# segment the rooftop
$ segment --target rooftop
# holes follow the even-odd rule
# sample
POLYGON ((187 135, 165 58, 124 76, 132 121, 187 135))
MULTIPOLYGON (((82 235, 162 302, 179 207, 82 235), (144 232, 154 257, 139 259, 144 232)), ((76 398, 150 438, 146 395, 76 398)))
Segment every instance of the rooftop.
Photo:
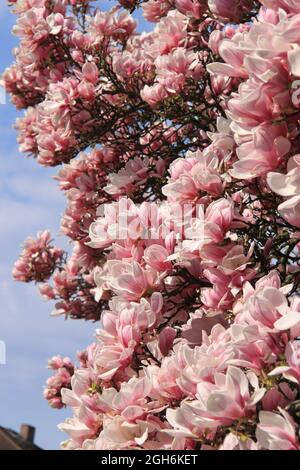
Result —
POLYGON ((19 433, 15 431, 8 428, 0 427, 0 450, 43 450, 34 444, 34 440, 35 428, 31 426, 26 424, 22 424, 20 428, 20 432, 19 433))

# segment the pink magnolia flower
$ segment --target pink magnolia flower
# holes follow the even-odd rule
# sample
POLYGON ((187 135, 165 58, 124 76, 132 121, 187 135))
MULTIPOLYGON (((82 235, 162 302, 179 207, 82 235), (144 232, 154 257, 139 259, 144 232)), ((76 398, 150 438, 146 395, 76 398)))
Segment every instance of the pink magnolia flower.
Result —
POLYGON ((300 448, 295 429, 295 424, 293 420, 286 411, 280 409, 281 415, 266 411, 261 411, 259 415, 260 422, 257 427, 256 436, 259 444, 263 449, 270 450, 299 450, 300 448))
POLYGON ((288 380, 297 384, 300 382, 300 346, 299 341, 296 340, 287 344, 285 352, 285 356, 287 364, 286 366, 279 366, 272 370, 269 374, 271 376, 275 376, 281 374, 288 380))
POLYGON ((154 31, 155 35, 154 42, 151 48, 151 54, 155 57, 162 55, 167 54, 176 48, 181 46, 186 38, 187 34, 187 30, 188 18, 177 10, 173 10, 168 12, 167 16, 161 19, 154 31))
POLYGON ((209 338, 203 329, 202 336, 202 345, 193 349, 184 343, 176 352, 176 356, 181 364, 182 371, 180 376, 176 381, 183 393, 191 397, 195 397, 198 384, 204 381, 213 382, 215 373, 226 370, 228 362, 233 356, 232 346, 229 342, 229 336, 227 331, 220 325, 215 325, 212 329, 209 338))
POLYGON ((276 173, 270 172, 267 176, 267 181, 272 191, 282 196, 286 197, 290 197, 298 195, 300 191, 300 155, 296 155, 289 160, 287 166, 287 171, 288 171, 286 175, 280 173, 276 173))
POLYGON ((141 91, 141 98, 145 101, 151 106, 153 107, 157 105, 160 102, 164 100, 168 97, 168 93, 165 87, 160 83, 156 83, 155 85, 151 86, 145 85, 145 86, 141 91))
POLYGON ((14 34, 22 37, 28 41, 35 43, 42 41, 49 34, 48 30, 48 26, 46 21, 44 17, 45 11, 44 7, 38 8, 30 9, 22 14, 18 20, 16 26, 14 26, 13 31, 14 34))
POLYGON ((62 431, 68 434, 71 438, 73 442, 73 448, 81 448, 85 440, 94 437, 95 433, 99 432, 101 422, 99 418, 91 413, 85 408, 81 411, 80 415, 73 418, 67 418, 64 423, 58 425, 58 428, 62 431))
POLYGON ((207 192, 217 196, 222 192, 223 184, 219 172, 219 160, 215 155, 211 154, 202 155, 199 151, 195 153, 188 152, 185 159, 177 159, 171 164, 169 169, 171 177, 167 185, 163 186, 163 194, 167 196, 169 201, 182 202, 197 201, 203 193, 207 192))
POLYGON ((225 37, 224 32, 219 30, 214 30, 210 35, 208 44, 210 49, 211 49, 214 54, 219 54, 219 48, 222 41, 225 37))
POLYGON ((253 440, 249 438, 245 439, 244 438, 240 438, 236 435, 232 433, 229 433, 225 438, 222 444, 218 449, 219 450, 224 451, 243 450, 247 451, 252 450, 258 450, 258 446, 253 440))
POLYGON ((163 356, 167 356, 172 348, 173 344, 174 341, 177 335, 177 333, 175 329, 170 327, 165 327, 162 331, 158 336, 158 346, 160 351, 163 356))
POLYGON ((157 272, 150 268, 144 269, 136 262, 130 263, 114 260, 109 260, 106 265, 107 269, 107 275, 105 275, 104 279, 109 287, 118 295, 122 298, 128 300, 137 300, 152 289, 154 290, 159 284, 159 278, 157 272))
POLYGON ((171 444, 171 439, 161 430, 165 429, 165 425, 157 418, 151 417, 147 420, 137 420, 137 422, 133 424, 125 420, 121 417, 106 417, 103 424, 103 430, 96 442, 94 448, 97 450, 111 450, 138 449, 142 446, 146 449, 162 449, 171 444))
POLYGON ((235 143, 233 137, 233 133, 230 127, 230 120, 223 117, 217 117, 217 132, 214 133, 210 132, 206 133, 212 142, 212 144, 207 147, 206 152, 210 152, 210 151, 214 152, 224 160, 230 155, 235 147, 235 143))
POLYGON ((290 310, 286 297, 283 292, 273 287, 258 287, 246 301, 243 311, 239 316, 237 320, 245 320, 251 324, 261 324, 262 326, 271 330, 288 329, 288 324, 290 320, 293 325, 300 319, 292 319, 293 314, 290 310))
POLYGON ((294 305, 293 301, 288 309, 287 302, 283 300, 282 305, 281 303, 282 308, 277 308, 280 313, 281 313, 282 317, 277 320, 274 324, 274 325, 278 330, 282 331, 290 329, 293 330, 293 329, 298 330, 300 326, 300 313, 299 309, 295 310, 293 310, 294 305))
POLYGON ((206 8, 205 2, 201 0, 200 1, 190 0, 175 0, 175 5, 178 10, 179 11, 189 17, 197 19, 200 19, 206 8))
POLYGON ((50 406, 54 408, 61 409, 64 405, 62 397, 62 389, 66 388, 71 389, 71 380, 74 373, 74 366, 68 357, 63 358, 60 356, 55 356, 48 361, 48 368, 54 370, 54 375, 47 379, 43 394, 45 399, 47 400, 50 406))
POLYGON ((87 80, 91 83, 94 84, 98 81, 99 75, 99 73, 97 65, 93 62, 87 62, 83 65, 82 70, 82 77, 87 80))
POLYGON ((298 3, 297 0, 263 0, 260 2, 268 8, 277 9, 282 8, 286 10, 287 12, 292 13, 300 13, 300 8, 298 3))
POLYGON ((138 214, 138 209, 131 200, 123 198, 118 202, 120 203, 106 204, 98 210, 98 214, 102 213, 103 217, 99 217, 96 221, 91 224, 89 230, 89 234, 91 241, 86 244, 92 248, 104 248, 110 246, 114 241, 128 237, 128 225, 131 225, 131 238, 140 237, 143 231, 138 214), (137 228, 135 232, 134 227, 137 228))
POLYGON ((160 245, 156 244, 151 244, 145 251, 143 257, 147 264, 148 265, 159 272, 167 271, 172 269, 172 263, 168 259, 170 254, 166 248, 160 245))
POLYGON ((224 425, 229 425, 235 420, 247 415, 253 408, 256 403, 261 400, 266 390, 258 387, 257 379, 253 381, 253 376, 250 381, 255 384, 256 390, 251 396, 249 390, 249 380, 245 374, 238 368, 230 366, 225 374, 215 373, 215 383, 203 382, 198 384, 197 389, 196 400, 189 402, 183 402, 180 407, 175 410, 167 409, 167 419, 174 429, 174 431, 167 431, 173 435, 184 436, 188 438, 200 437, 206 429, 215 429, 219 426, 224 425))
POLYGON ((158 399, 161 401, 165 401, 180 400, 184 396, 184 392, 182 391, 180 387, 177 383, 177 379, 181 376, 181 368, 185 365, 184 361, 180 361, 180 356, 173 356, 171 357, 164 357, 161 362, 161 367, 153 365, 146 368, 145 372, 150 381, 152 385, 151 396, 154 399, 158 399))
POLYGON ((168 11, 172 8, 171 4, 167 1, 157 0, 150 0, 145 3, 142 3, 143 15, 147 21, 155 22, 159 21, 162 17, 166 15, 168 11))
POLYGON ((142 339, 142 335, 147 331, 151 331, 160 318, 160 314, 162 307, 162 297, 160 293, 156 292, 151 295, 150 302, 145 299, 141 299, 140 303, 120 301, 118 298, 113 298, 110 304, 111 310, 105 311, 102 318, 103 328, 98 331, 98 338, 104 343, 115 345, 119 343, 124 347, 134 347, 138 346, 142 339))
POLYGON ((278 206, 278 210, 282 217, 290 223, 290 224, 300 228, 300 197, 299 195, 291 198, 284 202, 278 206))
POLYGON ((247 11, 251 4, 251 1, 247 0, 240 1, 234 0, 209 0, 208 5, 213 14, 220 17, 225 20, 229 20, 238 21, 244 9, 247 11))
POLYGON ((65 120, 69 118, 70 111, 75 107, 78 94, 77 86, 78 84, 77 80, 65 78, 62 82, 58 83, 54 83, 50 84, 49 89, 47 100, 43 103, 42 108, 43 112, 46 114, 50 113, 51 118, 52 122, 56 124, 63 121, 66 122, 65 120))
POLYGON ((77 89, 80 97, 88 101, 93 101, 96 97, 96 91, 94 85, 88 81, 84 80, 80 82, 77 89))
POLYGON ((214 202, 210 204, 206 211, 205 216, 208 229, 219 230, 225 235, 229 229, 231 225, 234 216, 233 209, 233 205, 230 201, 223 199, 214 202))
POLYGON ((233 41, 227 39, 223 39, 223 40, 218 46, 218 52, 224 60, 226 64, 220 63, 214 63, 208 65, 208 71, 213 74, 217 74, 234 77, 248 78, 248 73, 243 66, 245 56, 244 53, 238 45, 233 41))
MULTIPOLYGON (((208 244, 216 245, 224 241, 224 240, 229 234, 229 228, 235 224, 234 219, 235 214, 233 201, 222 198, 211 203, 206 209, 204 214, 203 206, 198 204, 195 218, 189 218, 189 223, 185 228, 184 233, 185 239, 182 244, 183 251, 192 252, 196 252, 208 244)), ((213 248, 212 251, 216 251, 213 248)))
POLYGON ((45 4, 45 0, 9 0, 8 3, 9 5, 13 5, 13 9, 12 11, 20 14, 25 12, 30 8, 40 8, 44 7, 45 4))
POLYGON ((265 395, 262 400, 262 406, 263 410, 268 411, 276 411, 279 407, 284 408, 289 405, 289 403, 295 400, 297 395, 296 390, 292 390, 288 383, 280 383, 277 388, 273 388, 268 391, 265 395))
POLYGON ((143 419, 147 412, 147 397, 150 393, 151 389, 151 384, 147 378, 138 379, 136 378, 131 378, 127 383, 123 383, 119 392, 116 392, 113 397, 110 396, 110 400, 112 399, 111 405, 110 405, 112 409, 117 411, 125 420, 130 422, 134 422, 139 419, 143 419))
POLYGON ((51 15, 47 16, 46 20, 49 27, 49 30, 50 34, 55 35, 59 34, 63 29, 65 20, 64 16, 60 13, 52 13, 51 15))
POLYGON ((211 288, 206 288, 202 289, 201 295, 201 299, 205 307, 219 313, 225 310, 230 308, 233 302, 233 297, 229 287, 231 280, 229 276, 227 276, 215 268, 205 269, 203 273, 208 280, 212 283, 213 287, 211 288))
POLYGON ((149 166, 150 162, 148 158, 141 159, 140 157, 135 157, 134 159, 130 160, 126 163, 124 168, 117 173, 112 173, 107 176, 109 181, 108 185, 104 187, 104 191, 114 196, 117 195, 126 194, 128 195, 136 189, 136 185, 145 182, 149 175, 149 166))
POLYGON ((283 218, 296 227, 300 227, 299 209, 300 207, 299 197, 300 185, 300 159, 298 154, 289 160, 287 168, 288 173, 286 175, 278 173, 274 173, 270 172, 267 177, 268 184, 274 192, 282 196, 290 198, 278 206, 278 209, 283 218))
MULTIPOLYGON (((116 374, 120 371, 124 371, 130 365, 134 351, 134 347, 124 347, 121 343, 115 342, 116 343, 110 342, 97 349, 95 355, 95 360, 96 370, 98 374, 99 378, 105 382, 108 382, 115 377, 116 374)), ((124 374, 127 379, 129 374, 124 374)))
POLYGON ((285 126, 264 124, 257 127, 253 133, 253 141, 242 144, 237 151, 238 161, 233 165, 233 169, 229 171, 232 176, 238 179, 250 179, 266 173, 271 170, 277 168, 283 157, 289 152, 291 145, 287 138, 285 136, 286 133, 285 126))
POLYGON ((233 324, 230 330, 233 354, 233 359, 230 359, 230 364, 236 365, 236 366, 248 368, 259 373, 269 364, 273 365, 281 351, 281 348, 272 339, 268 334, 268 330, 260 325, 247 325, 233 324))
POLYGON ((136 27, 136 23, 127 11, 123 11, 118 14, 118 8, 114 8, 106 12, 97 10, 93 18, 91 18, 88 30, 93 40, 94 44, 100 43, 103 37, 108 37, 110 36, 117 40, 123 38, 130 37, 134 32, 136 27))

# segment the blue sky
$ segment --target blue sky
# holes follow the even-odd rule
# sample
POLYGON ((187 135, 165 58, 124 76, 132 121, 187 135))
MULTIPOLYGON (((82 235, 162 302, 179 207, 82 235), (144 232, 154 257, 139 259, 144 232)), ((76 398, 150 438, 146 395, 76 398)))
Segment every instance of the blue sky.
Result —
MULTIPOLYGON (((57 429, 57 424, 70 415, 69 410, 57 411, 50 408, 42 396, 43 385, 50 372, 46 368, 47 359, 57 352, 74 358, 74 353, 93 341, 94 324, 81 321, 66 321, 62 318, 50 318, 51 304, 43 301, 34 286, 13 282, 11 276, 11 268, 19 253, 21 244, 28 235, 34 235, 38 230, 49 228, 56 237, 57 242, 65 243, 62 236, 58 236, 60 215, 64 211, 65 203, 63 195, 58 191, 56 182, 51 177, 57 171, 39 167, 35 161, 19 153, 16 142, 16 133, 12 126, 17 115, 13 106, 8 103, 0 106, 0 266, 0 340, 5 341, 7 350, 7 365, 0 365, 0 425, 18 430, 21 423, 27 423, 36 426, 36 443, 45 449, 57 449, 61 440, 67 437, 57 429)), ((0 72, 12 62, 11 50, 17 43, 10 33, 15 17, 10 13, 5 0, 1 0, 0 9, 1 28, 0 33, 1 52, 0 61, 0 72)))
MULTIPOLYGON (((65 245, 65 239, 59 232, 60 217, 65 207, 65 200, 56 183, 51 177, 58 171, 41 167, 33 160, 19 153, 16 138, 17 134, 13 127, 17 114, 7 98, 7 104, 0 105, 0 268, 0 339, 6 343, 7 355, 6 365, 0 365, 0 425, 18 430, 21 423, 27 423, 36 427, 36 443, 45 449, 57 449, 66 436, 57 429, 57 424, 70 415, 69 410, 52 410, 42 396, 43 386, 50 372, 46 369, 47 359, 57 353, 74 357, 76 351, 83 349, 93 341, 95 324, 50 317, 51 304, 42 300, 34 285, 13 282, 11 275, 11 269, 20 251, 20 246, 28 235, 35 235, 38 230, 50 229, 58 244, 65 245)), ((0 42, 1 46, 0 73, 12 63, 12 50, 18 42, 10 33, 16 17, 10 13, 5 0, 1 0, 0 9, 0 42)), ((139 29, 149 29, 150 25, 141 19, 139 29)), ((102 8, 112 7, 113 2, 100 1, 102 8)))

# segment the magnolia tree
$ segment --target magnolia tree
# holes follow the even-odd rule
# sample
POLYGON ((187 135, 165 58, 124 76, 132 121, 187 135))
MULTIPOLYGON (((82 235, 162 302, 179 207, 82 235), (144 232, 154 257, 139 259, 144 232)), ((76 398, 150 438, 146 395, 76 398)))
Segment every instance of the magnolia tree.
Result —
POLYGON ((15 280, 36 282, 43 297, 55 301, 54 315, 97 322, 96 341, 79 354, 75 363, 56 355, 48 362, 53 374, 48 380, 43 394, 53 408, 70 407, 70 418, 58 426, 69 436, 62 444, 63 449, 125 449, 300 450, 300 291, 300 2, 296 0, 121 0, 110 11, 101 10, 101 2, 82 0, 10 0, 12 10, 18 17, 12 33, 20 37, 14 64, 3 73, 2 81, 16 108, 26 110, 16 123, 20 151, 32 155, 41 166, 60 166, 56 179, 68 202, 61 223, 61 230, 72 242, 73 251, 69 254, 54 246, 48 231, 26 240, 13 272, 15 280), (140 33, 135 19, 143 16, 150 32, 140 33))

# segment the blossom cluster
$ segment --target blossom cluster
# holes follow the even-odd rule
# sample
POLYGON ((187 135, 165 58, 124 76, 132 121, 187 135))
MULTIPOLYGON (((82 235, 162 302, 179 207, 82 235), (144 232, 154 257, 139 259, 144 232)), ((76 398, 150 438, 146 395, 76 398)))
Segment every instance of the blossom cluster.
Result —
POLYGON ((276 270, 258 280, 254 288, 247 282, 244 286, 243 298, 236 302, 233 310, 235 318, 230 326, 216 315, 207 317, 201 308, 192 314, 186 324, 180 328, 183 333, 179 341, 175 328, 165 327, 156 339, 153 335, 153 329, 164 322, 160 293, 152 294, 151 303, 143 299, 139 302, 124 302, 116 298, 110 306, 111 310, 103 313, 103 327, 97 331, 97 342, 89 348, 87 366, 76 371, 72 379, 72 390, 67 389, 62 391, 63 402, 72 407, 74 416, 59 427, 70 435, 70 440, 62 445, 66 448, 103 449, 189 449, 201 442, 203 449, 216 448, 222 450, 271 449, 291 450, 300 448, 297 433, 297 424, 286 410, 297 397, 300 374, 300 344, 297 340, 300 330, 300 309, 299 298, 294 298, 289 304, 286 299, 287 287, 280 287, 280 279, 276 270), (143 373, 136 375, 143 364, 143 373))
POLYGON ((64 254, 63 250, 51 245, 51 236, 49 231, 38 232, 36 240, 29 236, 25 241, 23 246, 23 250, 18 261, 14 264, 13 275, 14 279, 23 282, 30 282, 34 280, 41 282, 49 279, 58 265, 62 263, 64 254))
POLYGON ((60 356, 53 356, 48 362, 48 368, 54 371, 54 375, 47 379, 46 385, 44 389, 44 396, 47 401, 52 408, 60 409, 64 407, 61 397, 61 390, 63 389, 70 388, 71 379, 74 374, 74 366, 69 358, 63 358, 60 356))
POLYGON ((62 444, 63 449, 300 450, 299 430, 300 368, 300 180, 299 111, 293 83, 300 78, 300 7, 295 0, 168 0, 122 0, 109 11, 101 11, 101 3, 84 0, 18 0, 9 2, 19 18, 13 32, 20 37, 15 63, 3 73, 3 82, 15 106, 26 110, 16 124, 21 151, 33 155, 42 166, 60 166, 56 179, 68 202, 61 221, 61 231, 73 242, 70 255, 52 246, 47 231, 27 241, 13 272, 16 280, 37 282, 43 298, 55 301, 54 315, 97 321, 96 340, 80 354, 78 367, 57 355, 48 364, 55 374, 47 380, 44 396, 53 408, 69 407, 73 416, 58 426, 69 436, 62 444), (139 8, 154 28, 149 32, 139 34, 134 11, 139 8))

